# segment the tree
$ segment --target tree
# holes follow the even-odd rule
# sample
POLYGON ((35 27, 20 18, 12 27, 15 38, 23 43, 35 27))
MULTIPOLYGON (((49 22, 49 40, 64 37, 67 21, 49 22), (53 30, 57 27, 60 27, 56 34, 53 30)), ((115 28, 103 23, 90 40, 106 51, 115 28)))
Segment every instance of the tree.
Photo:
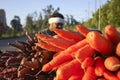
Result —
POLYGON ((26 20, 25 31, 26 31, 30 33, 33 33, 34 31, 33 18, 29 13, 27 17, 26 16, 26 20))
POLYGON ((36 23, 36 30, 37 32, 42 31, 42 25, 44 20, 43 19, 42 14, 41 12, 38 18, 35 23, 36 23))
POLYGON ((85 22, 85 24, 87 23, 91 24, 89 25, 95 28, 98 28, 98 21, 100 20, 100 28, 103 29, 106 25, 111 24, 115 26, 120 26, 120 13, 119 15, 120 11, 120 4, 119 6, 120 0, 111 0, 109 1, 105 4, 101 6, 102 7, 97 10, 96 11, 93 15, 93 19, 92 17, 91 21, 89 20, 85 22), (100 13, 99 15, 99 11, 100 9, 100 13), (99 18, 100 15, 100 19, 99 18))
POLYGON ((23 31, 22 25, 20 21, 20 17, 18 16, 14 16, 14 19, 11 20, 11 25, 14 30, 14 31, 19 32, 23 31))
POLYGON ((54 9, 52 5, 48 5, 47 8, 43 9, 44 17, 43 26, 42 24, 42 29, 44 29, 49 26, 48 21, 49 17, 55 12, 57 12, 61 9, 60 8, 54 9))
POLYGON ((120 0, 111 0, 111 2, 109 4, 110 9, 109 7, 110 11, 110 12, 108 16, 109 16, 109 24, 112 24, 116 26, 120 26, 120 13, 119 15, 120 11, 120 3, 119 5, 120 1, 120 0))
POLYGON ((66 15, 66 20, 67 18, 66 22, 66 26, 67 24, 69 27, 70 23, 70 20, 69 15, 66 15))
POLYGON ((73 15, 70 15, 71 19, 71 26, 77 25, 79 22, 75 19, 73 15))
POLYGON ((108 3, 104 5, 103 5, 101 9, 101 19, 100 17, 101 23, 101 28, 103 28, 107 25, 109 24, 109 19, 108 15, 110 12, 109 6, 108 3))

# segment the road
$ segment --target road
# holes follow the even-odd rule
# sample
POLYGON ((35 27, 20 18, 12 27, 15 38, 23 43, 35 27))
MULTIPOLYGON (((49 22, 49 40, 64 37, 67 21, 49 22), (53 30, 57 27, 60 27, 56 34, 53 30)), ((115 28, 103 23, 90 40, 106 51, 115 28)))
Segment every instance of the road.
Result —
POLYGON ((17 49, 11 46, 7 44, 9 43, 15 43, 16 40, 22 41, 26 41, 27 37, 25 35, 24 37, 14 38, 4 39, 0 39, 0 49, 1 51, 10 50, 15 50, 17 49))

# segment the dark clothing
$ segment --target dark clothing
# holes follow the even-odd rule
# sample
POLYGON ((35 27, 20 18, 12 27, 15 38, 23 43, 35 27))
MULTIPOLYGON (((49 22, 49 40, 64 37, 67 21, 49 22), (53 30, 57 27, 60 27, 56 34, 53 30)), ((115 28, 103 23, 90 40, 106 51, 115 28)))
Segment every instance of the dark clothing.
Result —
POLYGON ((56 33, 52 31, 48 30, 50 29, 46 29, 41 33, 53 36, 57 34, 56 33))
POLYGON ((2 53, 1 49, 0 51, 0 55, 2 53))

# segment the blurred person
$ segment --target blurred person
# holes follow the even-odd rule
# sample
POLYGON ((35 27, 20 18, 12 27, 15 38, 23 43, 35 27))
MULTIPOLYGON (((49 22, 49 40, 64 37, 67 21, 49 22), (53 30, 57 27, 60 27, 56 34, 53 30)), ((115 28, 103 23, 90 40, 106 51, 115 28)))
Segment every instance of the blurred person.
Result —
POLYGON ((64 21, 64 16, 60 13, 57 12, 53 13, 53 14, 48 20, 49 25, 48 29, 46 29, 41 33, 53 36, 55 35, 55 32, 53 30, 57 28, 58 29, 63 29, 64 21))
POLYGON ((1 39, 4 27, 2 23, 0 23, 0 37, 1 39))
MULTIPOLYGON (((0 39, 2 37, 3 29, 4 28, 2 23, 0 23, 0 39)), ((0 55, 2 53, 1 49, 0 51, 0 55)))

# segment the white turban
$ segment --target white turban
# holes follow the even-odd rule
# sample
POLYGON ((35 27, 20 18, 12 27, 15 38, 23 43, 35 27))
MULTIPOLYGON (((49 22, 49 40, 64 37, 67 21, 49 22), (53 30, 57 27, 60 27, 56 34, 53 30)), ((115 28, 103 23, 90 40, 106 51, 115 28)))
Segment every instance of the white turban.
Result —
POLYGON ((49 24, 54 23, 60 23, 64 24, 64 19, 63 19, 59 17, 53 17, 48 20, 49 24))

